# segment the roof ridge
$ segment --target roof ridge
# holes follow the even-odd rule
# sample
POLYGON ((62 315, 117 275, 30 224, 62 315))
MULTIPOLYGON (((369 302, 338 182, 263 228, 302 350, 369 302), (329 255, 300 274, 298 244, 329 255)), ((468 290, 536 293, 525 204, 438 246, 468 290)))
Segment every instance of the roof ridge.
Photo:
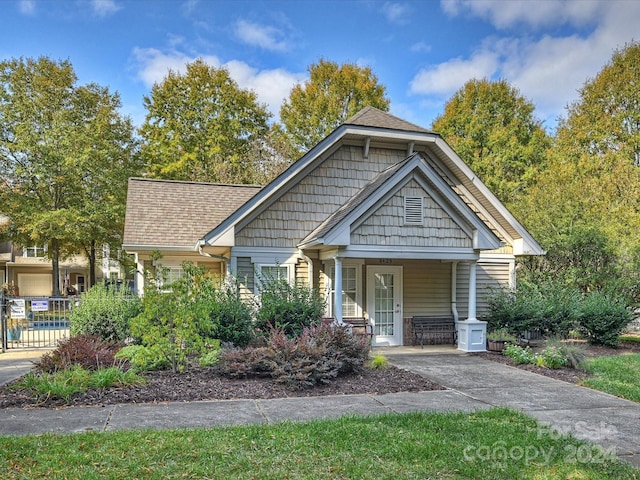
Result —
POLYGON ((405 120, 372 106, 366 106, 343 123, 343 125, 353 125, 401 130, 424 133, 435 133, 430 130, 405 120))
POLYGON ((190 184, 208 186, 233 187, 244 187, 259 188, 263 188, 263 185, 253 184, 237 184, 225 183, 203 182, 188 180, 160 179, 155 178, 139 177, 130 177, 128 181, 144 181, 158 183, 164 182, 165 183, 186 184, 190 184))

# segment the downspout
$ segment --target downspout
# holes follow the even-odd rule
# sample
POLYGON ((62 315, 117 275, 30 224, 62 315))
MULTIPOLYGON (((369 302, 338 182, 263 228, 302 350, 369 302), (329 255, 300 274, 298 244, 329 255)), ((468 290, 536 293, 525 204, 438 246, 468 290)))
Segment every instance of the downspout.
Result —
POLYGON ((305 261, 307 263, 308 267, 308 280, 309 288, 313 288, 313 263, 311 259, 306 255, 304 253, 302 249, 299 249, 299 257, 305 261))
POLYGON ((220 255, 209 254, 209 253, 203 251, 203 246, 200 240, 197 244, 198 252, 199 254, 204 257, 216 259, 221 260, 224 264, 225 266, 224 271, 225 277, 228 273, 227 270, 227 266, 230 261, 230 259, 224 256, 220 255))

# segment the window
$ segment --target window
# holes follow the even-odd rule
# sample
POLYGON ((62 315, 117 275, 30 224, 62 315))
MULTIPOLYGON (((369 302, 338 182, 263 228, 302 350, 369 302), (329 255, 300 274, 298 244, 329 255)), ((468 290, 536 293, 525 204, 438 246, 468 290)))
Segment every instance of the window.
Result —
POLYGON ((168 285, 183 278, 184 272, 183 267, 164 267, 164 273, 163 271, 164 279, 164 284, 168 285))
MULTIPOLYGON (((359 283, 358 278, 359 266, 347 266, 343 265, 342 270, 342 313, 343 317, 361 317, 358 299, 359 297, 359 283)), ((328 303, 329 307, 329 316, 334 316, 333 308, 335 297, 335 291, 333 287, 335 276, 335 267, 330 267, 330 279, 329 299, 328 303)))
POLYGON ((276 281, 283 280, 293 284, 294 278, 294 273, 293 265, 258 264, 256 270, 256 278, 255 284, 256 294, 259 294, 260 289, 272 281, 276 281))
POLYGON ((44 246, 35 246, 27 247, 23 248, 23 257, 34 258, 42 258, 46 256, 47 249, 46 245, 44 246))
POLYGON ((414 197, 404 196, 404 223, 407 225, 423 225, 423 197, 414 197))

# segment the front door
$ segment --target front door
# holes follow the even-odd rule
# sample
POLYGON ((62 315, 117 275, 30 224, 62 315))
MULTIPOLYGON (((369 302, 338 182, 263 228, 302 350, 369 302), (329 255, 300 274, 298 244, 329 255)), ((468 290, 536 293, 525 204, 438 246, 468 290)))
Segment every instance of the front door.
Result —
POLYGON ((367 311, 374 330, 374 345, 402 345, 402 266, 367 266, 367 311))

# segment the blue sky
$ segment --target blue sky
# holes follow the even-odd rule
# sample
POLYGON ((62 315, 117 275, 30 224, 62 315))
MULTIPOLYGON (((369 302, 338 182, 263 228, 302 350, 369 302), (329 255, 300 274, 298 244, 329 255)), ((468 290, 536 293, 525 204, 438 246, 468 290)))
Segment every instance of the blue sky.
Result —
POLYGON ((241 87, 253 89, 277 119, 280 106, 293 85, 307 79, 307 67, 322 58, 340 63, 349 62, 371 67, 381 83, 386 86, 393 114, 428 128, 452 94, 471 78, 505 79, 536 105, 536 114, 551 131, 566 105, 578 98, 577 90, 609 61, 614 50, 638 38, 640 19, 640 1, 632 0, 389 0, 289 0, 283 1, 219 0, 0 0, 2 23, 0 31, 0 58, 47 56, 72 63, 81 84, 95 82, 121 94, 123 112, 139 126, 144 119, 143 96, 148 95, 154 82, 161 82, 169 68, 183 72, 185 64, 200 57, 215 67, 226 67, 241 87))

